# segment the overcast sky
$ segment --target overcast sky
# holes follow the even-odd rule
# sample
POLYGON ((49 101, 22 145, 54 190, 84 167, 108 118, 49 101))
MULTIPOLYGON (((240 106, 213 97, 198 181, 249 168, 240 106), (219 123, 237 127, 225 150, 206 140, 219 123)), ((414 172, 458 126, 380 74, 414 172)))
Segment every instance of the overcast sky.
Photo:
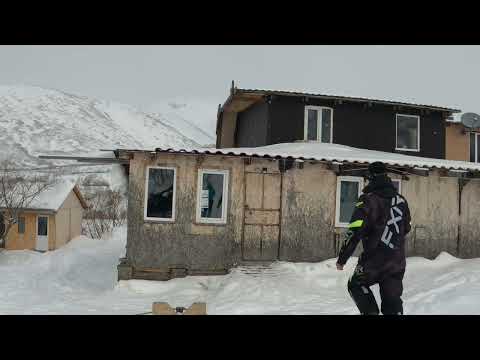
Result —
POLYGON ((20 84, 41 86, 108 100, 113 100, 149 109, 165 99, 176 98, 194 98, 218 104, 224 101, 228 95, 231 80, 235 80, 238 87, 283 90, 296 90, 341 95, 351 95, 409 101, 426 104, 457 107, 465 111, 480 112, 479 94, 480 78, 480 46, 159 46, 0 46, 0 85, 20 84))

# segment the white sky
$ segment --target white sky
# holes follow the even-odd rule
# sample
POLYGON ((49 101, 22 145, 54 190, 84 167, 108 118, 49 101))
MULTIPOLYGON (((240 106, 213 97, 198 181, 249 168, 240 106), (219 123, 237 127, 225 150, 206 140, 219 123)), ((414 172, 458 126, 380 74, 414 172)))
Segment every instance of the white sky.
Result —
POLYGON ((212 114, 216 115, 216 105, 223 102, 228 95, 231 80, 235 80, 238 87, 305 91, 341 95, 351 95, 409 101, 433 105, 457 107, 465 111, 480 112, 477 87, 480 83, 480 46, 203 46, 0 46, 0 85, 24 84, 52 88, 83 95, 135 105, 145 109, 155 109, 155 104, 167 99, 178 98, 201 100, 212 104, 212 114))

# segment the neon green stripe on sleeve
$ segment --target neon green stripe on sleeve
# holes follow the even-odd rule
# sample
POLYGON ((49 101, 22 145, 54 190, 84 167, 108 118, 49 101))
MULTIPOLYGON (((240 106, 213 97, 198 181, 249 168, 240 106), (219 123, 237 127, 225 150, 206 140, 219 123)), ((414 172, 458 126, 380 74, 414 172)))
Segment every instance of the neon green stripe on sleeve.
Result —
POLYGON ((362 220, 357 220, 353 222, 348 225, 348 228, 358 228, 362 226, 364 221, 362 220))

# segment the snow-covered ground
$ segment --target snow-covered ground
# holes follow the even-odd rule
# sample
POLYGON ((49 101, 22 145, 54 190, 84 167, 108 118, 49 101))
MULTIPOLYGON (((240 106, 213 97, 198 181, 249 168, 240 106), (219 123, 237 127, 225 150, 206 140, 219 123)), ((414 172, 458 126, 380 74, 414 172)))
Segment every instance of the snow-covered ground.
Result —
MULTIPOLYGON (((124 256, 126 231, 125 227, 116 230, 112 236, 102 240, 94 240, 83 237, 73 240, 63 248, 44 254, 31 251, 3 251, 0 256, 0 314, 137 314, 149 312, 153 301, 167 301, 173 306, 187 306, 196 301, 206 301, 208 314, 357 314, 356 310, 346 290, 346 283, 357 260, 351 259, 342 273, 335 269, 335 259, 313 264, 278 262, 260 274, 249 274, 239 267, 226 276, 189 277, 160 282, 137 280, 116 282, 118 258, 124 256)), ((406 314, 480 314, 480 259, 461 260, 443 253, 434 261, 416 257, 408 259, 404 297, 406 314)), ((373 287, 374 292, 378 299, 378 287, 373 287)))

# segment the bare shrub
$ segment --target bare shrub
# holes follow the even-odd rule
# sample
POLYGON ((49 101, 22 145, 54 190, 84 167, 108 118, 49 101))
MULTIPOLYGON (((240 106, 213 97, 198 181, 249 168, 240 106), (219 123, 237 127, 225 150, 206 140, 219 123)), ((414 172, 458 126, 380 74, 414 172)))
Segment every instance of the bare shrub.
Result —
POLYGON ((89 207, 84 216, 84 230, 86 234, 93 238, 100 238, 105 234, 112 231, 114 227, 123 225, 126 221, 126 216, 125 199, 120 191, 108 189, 109 190, 97 190, 86 197, 89 207))

